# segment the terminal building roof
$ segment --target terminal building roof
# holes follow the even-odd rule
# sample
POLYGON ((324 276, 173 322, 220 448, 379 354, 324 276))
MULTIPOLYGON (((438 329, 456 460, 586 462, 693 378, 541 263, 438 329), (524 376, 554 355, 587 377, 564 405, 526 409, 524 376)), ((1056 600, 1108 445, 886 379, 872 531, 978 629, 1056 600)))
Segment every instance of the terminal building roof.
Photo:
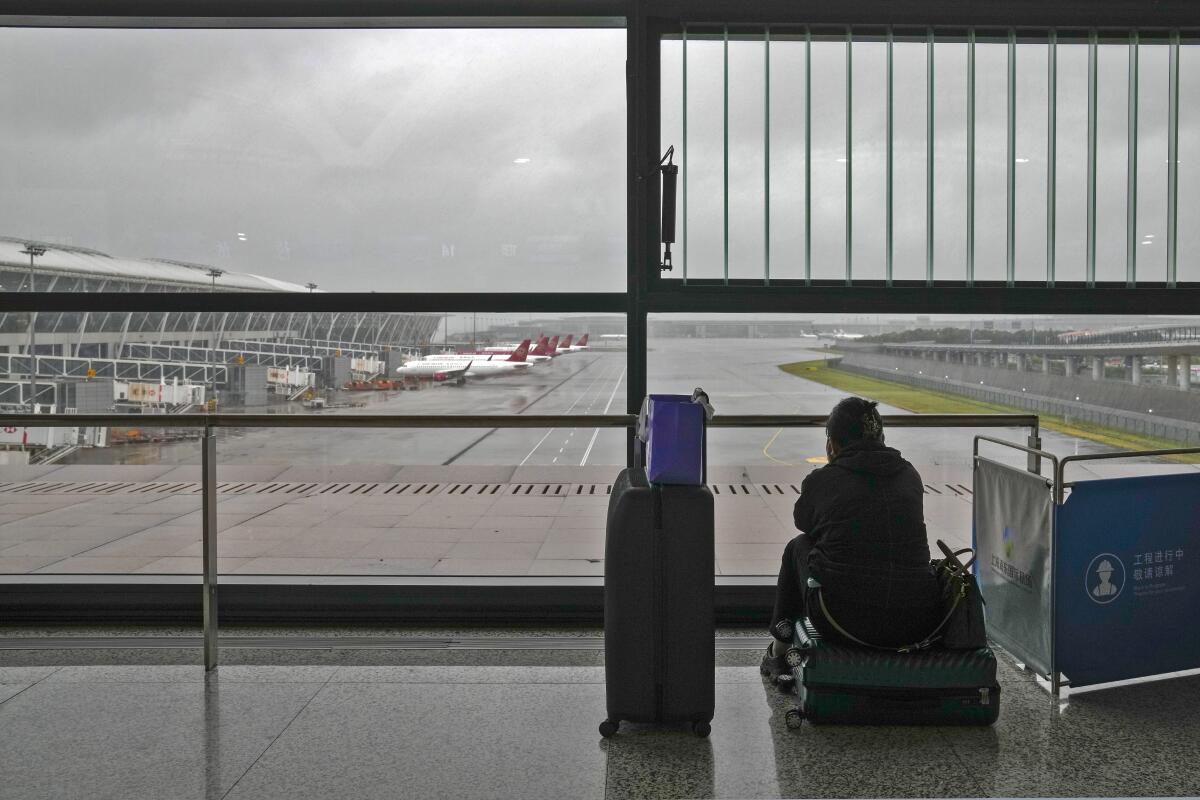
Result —
MULTIPOLYGON (((0 236, 0 269, 28 270, 30 257, 21 251, 31 244, 45 248, 45 254, 36 257, 34 267, 37 275, 57 274, 64 277, 129 281, 188 290, 213 290, 213 279, 208 273, 212 266, 165 259, 116 257, 88 248, 39 242, 34 240, 0 236)), ((249 273, 225 270, 216 280, 215 289, 221 291, 308 292, 307 286, 249 273)), ((11 291, 17 287, 4 287, 11 291)))

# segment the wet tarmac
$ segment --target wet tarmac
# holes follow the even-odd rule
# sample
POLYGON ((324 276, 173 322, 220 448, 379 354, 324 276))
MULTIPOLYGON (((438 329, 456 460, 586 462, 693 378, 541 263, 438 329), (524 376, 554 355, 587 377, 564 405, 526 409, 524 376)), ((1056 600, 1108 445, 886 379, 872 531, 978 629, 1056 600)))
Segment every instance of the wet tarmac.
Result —
MULTIPOLYGON (((274 429, 222 430, 218 447, 220 464, 340 464, 569 466, 620 465, 625 461, 625 436, 623 431, 583 427, 557 429, 444 429, 432 430, 274 429)), ((821 358, 827 352, 802 339, 661 339, 651 341, 648 357, 649 391, 687 393, 699 385, 708 392, 719 414, 825 414, 845 393, 780 371, 778 364, 821 358)), ((463 386, 436 385, 416 392, 344 393, 337 399, 365 402, 365 407, 331 409, 322 414, 390 413, 403 414, 599 414, 624 412, 627 373, 625 352, 593 350, 562 355, 519 376, 470 380, 463 386)), ((709 439, 710 464, 737 466, 770 465, 806 465, 823 456, 823 434, 817 429, 713 429, 709 439)), ((891 429, 887 439, 918 466, 962 466, 964 481, 969 483, 973 438, 979 432, 1023 444, 1028 432, 1021 429, 891 429)), ((79 452, 72 463, 199 464, 199 449, 194 442, 120 446, 79 452)), ((1086 440, 1043 432, 1043 448, 1060 455, 1106 450, 1086 440)), ((989 448, 989 452, 1006 463, 1023 463, 1023 455, 989 448)), ((904 410, 882 406, 883 413, 904 414, 904 410)))
MULTIPOLYGON (((608 487, 625 460, 625 430, 580 426, 554 429, 222 429, 218 445, 218 568, 223 575, 602 575, 608 487)), ((201 567, 200 448, 193 442, 117 446, 83 451, 75 464, 0 468, 0 574, 198 574, 201 567)), ((774 575, 783 544, 795 534, 790 515, 801 480, 824 460, 821 429, 713 429, 709 433, 709 479, 716 501, 716 574, 752 576, 774 575)), ((650 391, 681 393, 703 386, 720 414, 826 413, 844 394, 778 370, 778 364, 821 357, 822 352, 787 340, 670 340, 654 342, 649 353, 650 391)), ((594 351, 565 355, 524 375, 406 392, 369 394, 364 408, 328 410, 325 414, 598 414, 624 411, 627 371, 626 353, 594 351)), ((887 437, 920 471, 926 486, 925 515, 931 542, 941 537, 958 548, 969 545, 972 511, 972 444, 977 432, 1023 443, 1028 431, 1016 429, 892 429, 887 437)), ((1097 462, 1077 467, 1079 477, 1113 477, 1150 471, 1197 469, 1194 465, 1097 462)), ((1094 444, 1047 432, 1043 447, 1060 455, 1098 449, 1094 444)), ((1023 468, 1024 453, 993 446, 988 455, 1023 468)))

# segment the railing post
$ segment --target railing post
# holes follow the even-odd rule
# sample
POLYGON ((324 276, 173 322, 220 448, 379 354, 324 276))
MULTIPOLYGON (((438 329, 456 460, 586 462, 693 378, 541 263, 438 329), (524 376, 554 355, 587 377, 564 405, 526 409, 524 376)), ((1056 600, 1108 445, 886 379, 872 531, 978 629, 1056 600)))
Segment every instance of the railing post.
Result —
MULTIPOLYGON (((1040 436, 1040 429, 1038 423, 1034 422, 1030 427, 1030 433, 1027 439, 1027 447, 1037 450, 1042 450, 1042 442, 1040 436)), ((1040 474, 1040 467, 1041 457, 1034 453, 1027 454, 1027 470, 1034 474, 1040 474)))
POLYGON ((218 664, 217 585, 217 506, 216 449, 215 428, 206 424, 203 430, 202 440, 202 496, 203 608, 203 637, 204 665, 206 671, 214 670, 218 664))

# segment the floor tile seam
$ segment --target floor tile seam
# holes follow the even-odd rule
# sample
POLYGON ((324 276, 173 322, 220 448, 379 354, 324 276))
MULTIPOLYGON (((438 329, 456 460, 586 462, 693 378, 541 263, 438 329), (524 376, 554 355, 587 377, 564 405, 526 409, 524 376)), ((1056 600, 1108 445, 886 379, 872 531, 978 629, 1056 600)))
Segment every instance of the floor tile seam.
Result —
POLYGON ((987 790, 983 781, 976 775, 977 771, 957 745, 958 737, 952 734, 958 728, 948 729, 943 727, 938 730, 937 735, 945 741, 958 764, 960 773, 971 785, 974 797, 987 797, 987 790))
POLYGON ((271 740, 230 786, 228 790, 221 796, 221 800, 227 798, 236 788, 244 778, 257 764, 267 752, 271 749, 324 689, 332 677, 332 672, 330 678, 320 684, 318 689, 310 696, 296 713, 271 740))
POLYGON ((60 511, 64 508, 68 508, 71 506, 69 505, 52 509, 48 509, 34 514, 22 515, 20 519, 7 522, 0 524, 0 528, 6 527, 9 525, 16 525, 22 523, 24 523, 30 519, 46 514, 48 514, 60 511))
POLYGON ((13 695, 0 701, 0 706, 18 696, 24 693, 43 682, 52 675, 61 670, 62 665, 55 667, 48 673, 38 680, 31 683, 13 695))
POLYGON ((185 516, 195 512, 188 512, 185 514, 177 515, 166 521, 161 521, 137 530, 125 532, 107 541, 95 545, 78 553, 60 558, 38 568, 39 571, 46 569, 73 558, 86 556, 86 554, 100 548, 116 542, 127 537, 142 533, 161 526, 164 524, 170 524, 185 516))
MULTIPOLYGON (((203 684, 204 680, 168 680, 164 679, 134 680, 97 679, 93 680, 60 680, 51 682, 58 685, 95 686, 178 686, 203 684)), ((324 687, 328 681, 316 680, 297 681, 283 680, 241 680, 234 678, 221 678, 221 683, 227 686, 317 686, 324 687)), ((179 665, 137 665, 153 668, 164 666, 181 666, 179 665)), ((96 665, 100 666, 127 666, 125 665, 96 665)))

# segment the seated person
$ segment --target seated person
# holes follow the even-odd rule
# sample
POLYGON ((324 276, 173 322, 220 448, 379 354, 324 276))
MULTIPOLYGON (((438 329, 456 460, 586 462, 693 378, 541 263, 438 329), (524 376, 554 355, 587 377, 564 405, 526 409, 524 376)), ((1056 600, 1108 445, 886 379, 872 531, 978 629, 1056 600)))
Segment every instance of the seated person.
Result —
POLYGON ((900 647, 922 641, 939 624, 939 585, 930 568, 930 555, 923 515, 923 483, 916 469, 896 450, 885 445, 882 420, 874 402, 853 396, 837 403, 826 422, 828 464, 811 472, 804 480, 794 510, 795 525, 802 533, 785 545, 770 630, 773 638, 761 670, 782 684, 792 677, 783 657, 792 639, 792 623, 808 616, 822 636, 845 641, 838 628, 863 642, 882 647, 900 647), (809 585, 810 576, 820 585, 821 597, 836 627, 821 611, 816 588, 809 585))

